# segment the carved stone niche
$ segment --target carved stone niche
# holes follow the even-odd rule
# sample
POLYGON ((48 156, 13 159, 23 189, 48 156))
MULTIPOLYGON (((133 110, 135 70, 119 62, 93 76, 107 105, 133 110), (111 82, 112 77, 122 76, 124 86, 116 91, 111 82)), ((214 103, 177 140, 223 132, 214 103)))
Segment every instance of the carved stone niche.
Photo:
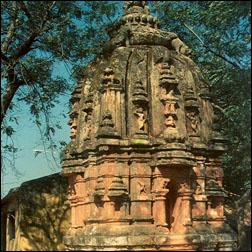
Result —
POLYGON ((215 150, 218 151, 225 151, 227 148, 226 143, 227 145, 227 139, 224 138, 221 132, 220 121, 221 116, 217 114, 219 113, 218 112, 215 108, 214 111, 214 112, 212 128, 211 140, 209 141, 210 145, 210 148, 215 150))
POLYGON ((200 141, 200 123, 201 121, 199 113, 199 107, 197 97, 196 97, 192 88, 193 87, 189 87, 184 97, 185 101, 185 109, 186 123, 186 127, 189 138, 196 142, 200 141))
POLYGON ((97 185, 96 183, 95 191, 93 197, 94 195, 94 201, 99 205, 103 205, 103 199, 105 195, 105 186, 103 177, 99 177, 97 180, 97 185))
POLYGON ((179 142, 183 141, 183 139, 180 135, 177 128, 177 122, 178 118, 177 113, 177 109, 179 108, 178 101, 179 100, 177 96, 179 93, 177 88, 178 84, 178 81, 174 74, 174 67, 167 62, 165 62, 161 64, 160 77, 159 76, 160 95, 160 100, 162 103, 164 107, 163 113, 165 118, 164 123, 164 130, 162 135, 168 142, 175 141, 179 141, 179 142))
POLYGON ((174 206, 172 215, 173 221, 171 228, 172 233, 173 232, 184 232, 188 231, 188 228, 192 226, 191 206, 191 202, 193 193, 193 190, 192 190, 187 182, 181 182, 180 184, 179 182, 177 194, 178 195, 174 206))
POLYGON ((148 96, 146 91, 145 90, 141 81, 137 81, 134 86, 132 102, 133 103, 135 108, 134 110, 134 114, 136 118, 135 123, 135 137, 138 138, 147 138, 148 130, 147 120, 148 106, 148 96))
POLYGON ((108 197, 111 201, 111 205, 112 207, 111 212, 114 213, 114 217, 117 218, 125 218, 128 214, 129 200, 129 196, 127 188, 123 181, 123 180, 121 176, 115 176, 113 179, 111 184, 108 190, 108 197))
POLYGON ((91 136, 92 126, 92 111, 90 110, 86 111, 84 111, 84 121, 83 138, 84 142, 85 140, 89 140, 91 136))
POLYGON ((153 206, 153 213, 155 225, 159 227, 167 228, 169 224, 167 222, 167 217, 168 219, 167 212, 167 195, 169 191, 168 186, 169 181, 170 183, 170 178, 162 178, 159 174, 155 174, 157 175, 154 175, 153 186, 152 195, 153 193, 153 201, 154 199, 153 206))
POLYGON ((102 118, 100 125, 99 125, 100 127, 97 134, 98 137, 109 138, 119 138, 120 136, 116 130, 115 127, 115 125, 112 118, 111 112, 108 110, 106 110, 103 115, 102 118))
POLYGON ((169 88, 173 90, 175 90, 176 89, 178 85, 178 81, 175 75, 174 74, 174 66, 168 63, 169 62, 165 62, 161 64, 161 67, 159 81, 159 85, 165 88, 169 88))
POLYGON ((69 115, 70 119, 68 123, 69 127, 70 125, 71 132, 70 137, 72 142, 76 140, 77 128, 77 122, 79 113, 79 109, 80 93, 80 89, 81 88, 77 87, 72 94, 73 94, 73 96, 70 100, 70 101, 72 105, 72 109, 69 115))
POLYGON ((161 100, 164 106, 164 108, 163 112, 165 120, 164 121, 164 127, 163 136, 168 142, 172 141, 176 141, 181 139, 177 127, 177 121, 178 119, 177 114, 177 110, 179 107, 178 102, 177 104, 178 99, 174 95, 173 90, 168 90, 168 94, 164 88, 162 91, 160 100, 161 100))
POLYGON ((88 111, 92 111, 93 109, 93 91, 91 89, 91 84, 90 86, 91 82, 89 81, 87 81, 85 86, 84 89, 84 98, 83 111, 88 112, 88 111))
POLYGON ((70 137, 72 141, 75 141, 76 140, 77 128, 77 121, 78 113, 76 111, 72 111, 69 116, 70 116, 70 119, 68 124, 70 127, 71 132, 70 137))
POLYGON ((90 80, 88 79, 87 79, 84 84, 83 93, 83 103, 82 108, 81 110, 83 114, 82 113, 83 123, 84 121, 83 128, 81 129, 82 133, 83 131, 82 140, 87 141, 85 140, 90 140, 91 136, 92 122, 93 102, 93 93, 90 80))
POLYGON ((223 224, 225 220, 224 211, 224 200, 225 194, 222 192, 215 192, 215 194, 208 195, 207 210, 208 222, 213 222, 217 225, 221 225, 223 224))
POLYGON ((114 72, 112 68, 108 67, 106 68, 105 68, 102 79, 101 84, 102 82, 102 87, 105 89, 109 87, 120 87, 120 80, 116 78, 114 72))

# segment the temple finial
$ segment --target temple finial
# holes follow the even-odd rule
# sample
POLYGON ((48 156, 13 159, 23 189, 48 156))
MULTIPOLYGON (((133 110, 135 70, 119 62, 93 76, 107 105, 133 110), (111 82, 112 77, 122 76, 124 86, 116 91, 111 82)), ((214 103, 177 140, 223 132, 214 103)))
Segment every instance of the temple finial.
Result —
POLYGON ((147 11, 147 7, 146 2, 148 1, 125 1, 124 7, 125 9, 125 14, 138 12, 143 13, 145 13, 147 11))

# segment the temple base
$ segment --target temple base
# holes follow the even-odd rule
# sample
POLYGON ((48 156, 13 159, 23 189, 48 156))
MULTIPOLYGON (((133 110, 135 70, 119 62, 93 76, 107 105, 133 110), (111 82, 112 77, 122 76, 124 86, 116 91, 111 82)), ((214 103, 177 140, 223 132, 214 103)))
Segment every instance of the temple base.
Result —
POLYGON ((97 251, 117 251, 121 250, 125 251, 136 250, 151 250, 156 251, 160 250, 173 251, 232 251, 236 249, 236 243, 234 235, 228 226, 227 226, 214 230, 208 225, 200 225, 196 228, 191 228, 189 233, 182 234, 170 233, 169 230, 160 229, 151 225, 114 225, 102 224, 98 225, 92 224, 80 229, 72 229, 64 239, 65 245, 67 250, 97 251))

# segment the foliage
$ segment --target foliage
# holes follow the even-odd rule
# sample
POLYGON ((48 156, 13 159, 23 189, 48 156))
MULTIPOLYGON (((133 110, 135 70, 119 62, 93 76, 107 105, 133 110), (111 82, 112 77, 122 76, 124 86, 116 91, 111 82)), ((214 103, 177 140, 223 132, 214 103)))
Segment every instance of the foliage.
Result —
POLYGON ((201 69, 206 79, 208 79, 211 89, 215 112, 220 116, 220 123, 221 129, 228 142, 228 152, 223 156, 224 174, 224 186, 227 190, 237 194, 241 194, 250 186, 251 144, 251 106, 251 79, 250 75, 251 70, 250 45, 251 39, 250 28, 251 6, 249 1, 193 1, 187 2, 183 1, 179 2, 175 1, 157 1, 153 6, 153 11, 158 13, 162 28, 175 32, 189 47, 193 49, 193 59, 201 69))

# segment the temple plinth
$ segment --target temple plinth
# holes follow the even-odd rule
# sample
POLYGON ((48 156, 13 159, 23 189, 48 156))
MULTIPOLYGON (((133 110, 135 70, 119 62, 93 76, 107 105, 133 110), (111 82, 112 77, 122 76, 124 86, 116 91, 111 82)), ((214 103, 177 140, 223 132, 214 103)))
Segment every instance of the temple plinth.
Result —
POLYGON ((87 67, 86 74, 72 94, 72 110, 70 114, 71 142, 67 145, 62 162, 62 175, 69 177, 69 198, 71 209, 71 228, 64 240, 67 250, 211 250, 222 251, 235 249, 235 238, 223 215, 224 193, 222 185, 223 172, 221 166, 220 157, 225 150, 225 141, 214 128, 214 113, 209 96, 208 86, 197 67, 190 57, 190 49, 173 33, 160 30, 157 19, 150 14, 145 1, 127 1, 125 5, 125 14, 110 31, 110 40, 104 49, 104 55, 98 58, 87 67))

